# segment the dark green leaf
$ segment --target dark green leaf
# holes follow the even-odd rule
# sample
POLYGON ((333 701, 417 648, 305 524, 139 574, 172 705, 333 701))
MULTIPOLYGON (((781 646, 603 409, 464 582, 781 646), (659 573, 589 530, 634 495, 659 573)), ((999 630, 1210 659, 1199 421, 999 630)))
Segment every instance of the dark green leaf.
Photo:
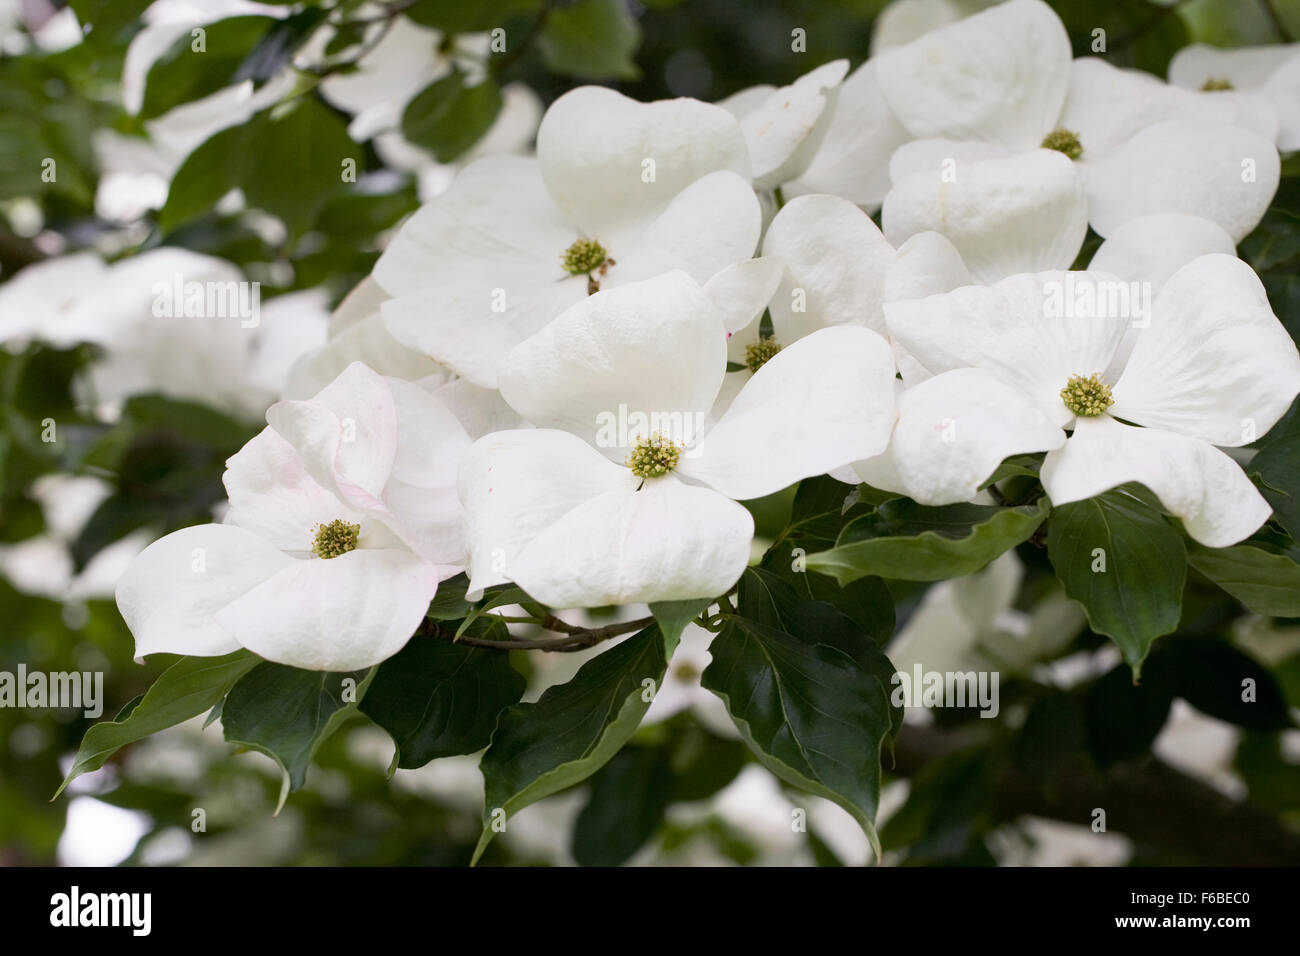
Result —
POLYGON ((1288 760, 1283 750, 1281 734, 1254 733, 1245 735, 1237 750, 1235 766, 1248 788, 1250 803, 1277 813, 1283 813, 1300 808, 1300 766, 1288 760))
POLYGON ((313 753, 319 746, 356 707, 356 703, 365 694, 366 676, 364 670, 349 674, 309 671, 265 661, 255 667, 232 687, 224 703, 221 717, 226 741, 263 752, 278 764, 284 776, 278 802, 282 806, 289 792, 303 786, 313 753))
POLYGON ((199 146, 186 160, 173 178, 168 197, 158 221, 165 232, 209 212, 218 199, 234 188, 241 188, 249 205, 280 217, 295 238, 307 229, 331 197, 345 190, 344 161, 361 162, 361 151, 348 137, 343 120, 313 97, 304 95, 283 111, 279 108, 259 113, 242 125, 221 131, 199 146))
POLYGON ((257 44, 239 66, 234 75, 234 83, 252 78, 258 86, 271 78, 288 63, 294 52, 310 39, 316 28, 326 19, 327 11, 316 7, 307 7, 274 24, 261 38, 257 44))
POLYGON ((1267 669, 1226 641, 1211 637, 1180 636, 1165 641, 1159 653, 1152 656, 1148 666, 1150 679, 1158 681, 1203 713, 1252 730, 1267 731, 1284 730, 1292 726, 1285 698, 1279 685, 1267 669))
POLYGON ((473 87, 466 87, 462 73, 454 72, 433 83, 410 101, 402 117, 402 132, 407 140, 430 151, 439 162, 448 163, 462 156, 486 133, 496 119, 502 104, 500 91, 494 80, 488 78, 473 87))
POLYGON ((976 505, 954 505, 936 508, 921 506, 905 498, 888 501, 847 525, 832 549, 807 556, 807 568, 835 577, 842 585, 868 575, 904 580, 931 581, 975 573, 1001 554, 1030 537, 1047 516, 1051 507, 1045 497, 1032 505, 1004 508, 976 505))
POLYGON ((634 733, 662 681, 675 641, 666 641, 657 625, 644 629, 585 663, 568 683, 550 688, 534 703, 520 703, 505 710, 481 763, 485 781, 484 828, 474 855, 475 863, 499 828, 515 811, 587 778, 607 762, 634 733))
POLYGON ((701 682, 724 700, 742 736, 761 763, 789 784, 836 802, 854 817, 880 853, 874 823, 879 793, 881 748, 901 716, 890 701, 889 682, 892 666, 852 621, 820 602, 800 602, 790 587, 772 575, 751 569, 741 578, 738 616, 730 617, 711 645, 712 660, 701 682))
POLYGON ((145 119, 156 117, 180 105, 201 99, 243 78, 236 75, 240 66, 264 37, 277 29, 280 21, 264 16, 241 16, 195 27, 195 31, 202 31, 202 49, 195 49, 200 40, 187 29, 150 67, 146 79, 141 117, 145 119))
POLYGON ((1152 503, 1149 494, 1137 486, 1127 485, 1087 500, 1060 506, 1053 512, 1048 531, 1048 557, 1069 596, 1082 605, 1093 631, 1113 638, 1136 675, 1155 638, 1173 631, 1179 622, 1186 569, 1186 553, 1182 538, 1152 503))
POLYGON ((471 613, 474 605, 465 598, 469 583, 467 575, 462 573, 439 584, 437 592, 430 603, 426 615, 429 619, 444 621, 461 620, 471 613))
POLYGON ((139 527, 152 527, 167 531, 210 519, 212 506, 226 496, 221 479, 225 461, 256 434, 256 429, 200 404, 171 400, 158 395, 137 396, 128 401, 119 421, 94 444, 84 456, 83 464, 116 472, 117 491, 99 505, 73 542, 72 551, 77 567, 83 567, 98 551, 139 527))
MULTIPOLYGON (((488 613, 496 608, 529 602, 528 595, 522 589, 512 586, 499 586, 486 592, 483 599, 477 603, 459 624, 455 632, 456 639, 469 631, 472 627, 485 618, 488 613)), ((488 619, 489 624, 496 623, 492 620, 488 619)))
POLYGON ((575 860, 582 866, 618 866, 631 857, 659 827, 670 798, 673 778, 669 768, 668 755, 659 748, 628 746, 619 752, 593 776, 590 797, 577 817, 572 838, 572 849, 575 860))
POLYGON ((141 16, 154 0, 69 0, 68 6, 73 8, 80 23, 91 28, 87 40, 99 47, 117 44, 125 45, 133 33, 143 25, 141 16))
POLYGON ((211 708, 224 698, 234 684, 259 664, 259 659, 245 650, 221 657, 184 657, 166 670, 135 705, 122 713, 117 720, 96 724, 87 731, 72 765, 56 796, 76 777, 101 767, 108 758, 121 747, 192 718, 211 708))
MULTIPOLYGON (((1261 492, 1274 510, 1275 519, 1295 540, 1300 541, 1300 397, 1298 397, 1286 414, 1257 444, 1258 452, 1248 465, 1248 472, 1257 478, 1261 492)), ((1297 325, 1292 334, 1300 334, 1300 308, 1296 308, 1297 325)), ((1296 303, 1300 307, 1300 296, 1296 303)))
POLYGON ((699 726, 689 714, 684 714, 677 719, 685 725, 679 737, 674 740, 670 757, 673 776, 673 790, 671 796, 674 801, 697 801, 710 797, 733 781, 749 760, 749 752, 741 742, 719 737, 699 726))
POLYGON ((1102 768, 1147 752, 1167 720, 1173 697, 1165 682, 1148 673, 1141 683, 1135 683, 1131 669, 1126 665, 1119 665, 1088 687, 1085 699, 1087 745, 1094 760, 1102 768))
POLYGON ((1243 544, 1217 550, 1194 545, 1188 556, 1188 563, 1256 613, 1277 617, 1300 617, 1300 565, 1287 556, 1243 544))
POLYGON ((591 80, 622 79, 636 79, 641 75, 633 58, 641 40, 640 27, 630 13, 624 0, 580 0, 574 6, 552 12, 539 39, 539 46, 547 66, 555 72, 591 80))
POLYGON ((499 713, 519 700, 525 688, 525 679, 510 667, 508 654, 496 650, 477 648, 429 637, 415 637, 404 649, 381 664, 359 709, 391 735, 397 747, 393 765, 402 768, 418 768, 439 757, 475 753, 489 744, 499 713))
POLYGON ((1062 18, 1072 42, 1075 56, 1102 55, 1116 66, 1136 67, 1163 78, 1173 54, 1189 43, 1189 35, 1185 23, 1172 6, 1159 7, 1137 0, 1092 0, 1087 4, 1061 0, 1052 0, 1052 6, 1062 18))
POLYGON ((463 0, 420 0, 405 11, 405 16, 417 23, 452 33, 473 32, 485 32, 504 25, 507 18, 537 9, 540 5, 539 0, 476 0, 472 3, 467 3, 463 0))

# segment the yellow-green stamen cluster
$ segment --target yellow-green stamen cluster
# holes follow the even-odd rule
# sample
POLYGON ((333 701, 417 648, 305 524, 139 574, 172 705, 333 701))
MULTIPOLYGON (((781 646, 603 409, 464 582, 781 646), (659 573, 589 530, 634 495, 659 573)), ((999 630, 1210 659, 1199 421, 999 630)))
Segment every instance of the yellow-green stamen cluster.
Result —
POLYGON ((562 263, 565 270, 572 275, 590 274, 601 267, 606 261, 608 257, 607 251, 599 242, 589 239, 578 239, 570 245, 563 255, 562 263))
POLYGON ((757 342, 747 345, 745 352, 745 364, 751 372, 755 373, 781 350, 782 346, 771 337, 761 337, 757 342))
POLYGON ((1095 374, 1087 377, 1071 375, 1066 386, 1061 390, 1060 395, 1063 402, 1074 414, 1084 417, 1096 417, 1105 412, 1113 403, 1111 388, 1100 379, 1099 375, 1095 374))
POLYGON ((1229 80, 1220 78, 1207 78, 1201 88, 1202 91, 1228 91, 1234 89, 1233 85, 1229 80))
POLYGON ((1050 132, 1043 140, 1040 147, 1044 148, 1059 151, 1072 160, 1078 160, 1082 154, 1083 149, 1077 133, 1062 128, 1058 128, 1050 132))
POLYGON ((359 524, 349 524, 339 518, 327 524, 317 526, 312 552, 322 559, 336 558, 357 548, 360 529, 359 524))
POLYGON ((662 477, 674 470, 678 463, 681 453, 681 446, 656 433, 639 439, 625 463, 633 474, 643 479, 662 477))

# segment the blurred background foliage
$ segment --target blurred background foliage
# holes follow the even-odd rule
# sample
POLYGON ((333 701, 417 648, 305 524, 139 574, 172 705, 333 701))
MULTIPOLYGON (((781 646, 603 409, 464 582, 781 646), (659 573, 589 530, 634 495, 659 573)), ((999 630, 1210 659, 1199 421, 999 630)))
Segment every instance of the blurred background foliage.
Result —
MULTIPOLYGON (((1300 821, 1300 767, 1283 734, 1300 699, 1300 622, 1243 623, 1241 606, 1191 571, 1180 630, 1158 645, 1137 688, 1122 665, 1064 691, 1025 679, 1003 685, 1003 705, 1026 716, 990 735, 971 712, 947 712, 887 769, 890 816, 881 833, 890 861, 917 864, 1011 862, 1274 862, 1295 850, 1276 818, 1300 821), (1189 707, 1215 720, 1227 784, 1183 774, 1153 756, 1152 746, 1189 707), (1095 806, 1111 807, 1112 827, 1128 836, 1100 850, 1063 837, 1047 819, 1086 821, 1095 806), (1228 665, 1258 673, 1261 707, 1222 699, 1207 675, 1228 665)), ((120 90, 126 52, 150 0, 0 0, 0 279, 52 255, 95 247, 113 260, 166 244, 222 257, 263 283, 264 298, 323 286, 335 302, 373 266, 384 233, 419 205, 417 177, 385 165, 372 143, 351 142, 347 117, 310 89, 365 46, 361 28, 343 29, 324 52, 337 62, 296 76, 305 105, 286 118, 267 109, 199 144, 179 165, 164 203, 124 225, 96 211, 102 170, 91 140, 98 129, 143 138, 145 121, 245 78, 264 85, 301 49, 329 14, 360 8, 355 1, 278 3, 287 17, 238 16, 208 26, 208 57, 185 57, 176 46, 151 66, 140 112, 127 113, 120 90), (32 38, 67 5, 82 25, 80 43, 47 50, 32 38), (334 156, 356 155, 357 182, 341 182, 334 156), (217 202, 234 187, 245 191, 246 209, 217 202), (44 183, 37 174, 48 157, 57 162, 58 179, 44 183), (271 214, 284 228, 266 229, 249 208, 271 214)), ((89 722, 78 713, 0 708, 0 862, 464 864, 478 835, 481 789, 472 760, 453 758, 388 778, 391 743, 359 715, 325 742, 302 790, 275 816, 280 774, 259 754, 237 754, 192 723, 123 750, 53 803, 51 799, 89 722)), ((156 394, 134 397, 110 420, 74 387, 96 350, 10 342, 0 356, 0 671, 104 671, 107 717, 142 693, 169 661, 132 662, 132 639, 104 590, 42 586, 42 561, 80 582, 103 553, 135 531, 153 536, 210 518, 225 459, 256 432, 258 422, 156 394), (94 476, 109 489, 75 521, 59 519, 44 488, 57 476, 94 476), (59 441, 41 441, 45 420, 57 421, 59 441)), ((523 82, 546 103, 581 82, 605 82, 642 101, 684 95, 713 101, 755 84, 788 84, 812 66, 841 56, 862 63, 886 0, 565 0, 419 0, 399 5, 414 22, 456 34, 499 25, 529 41, 493 64, 484 83, 469 86, 459 71, 430 85, 407 105, 401 125, 406 138, 443 164, 464 157, 498 113, 501 85, 523 82), (806 54, 790 53, 794 28, 806 30, 806 54)), ((740 742, 716 735, 689 711, 646 728, 586 785, 526 810, 488 850, 485 864, 625 861, 860 864, 867 853, 830 809, 788 791, 755 765, 740 742), (794 807, 814 807, 806 830, 788 824, 794 807)), ((1173 52, 1192 41, 1232 47, 1300 39, 1300 3, 1295 0, 1053 0, 1079 54, 1088 54, 1095 28, 1107 30, 1109 60, 1163 76, 1173 52)), ((1275 208, 1240 250, 1263 277, 1279 317, 1300 337, 1300 171, 1292 155, 1275 208)), ((1025 596, 1053 585, 1043 550, 1024 544, 1025 596)), ((1300 447, 1300 418, 1294 410, 1270 438, 1287 468, 1300 447)), ((761 531, 779 532, 791 508, 789 493, 754 505, 761 531)), ((924 586, 890 583, 900 623, 918 606, 924 586)), ((1107 643, 1084 628, 1057 656, 1086 654, 1107 643)), ((539 662, 519 656, 515 667, 527 675, 539 662)))

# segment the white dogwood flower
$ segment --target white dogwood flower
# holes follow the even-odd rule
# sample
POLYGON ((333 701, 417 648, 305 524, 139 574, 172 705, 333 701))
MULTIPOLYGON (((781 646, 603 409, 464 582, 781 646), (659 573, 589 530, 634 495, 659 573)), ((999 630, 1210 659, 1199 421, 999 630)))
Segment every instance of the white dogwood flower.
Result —
MULTIPOLYGON (((978 282, 991 282, 1010 274, 1071 265, 1086 234, 1086 199, 1068 160, 1044 150, 977 164, 955 182, 940 187, 927 173, 912 177, 907 188, 894 190, 886 200, 883 217, 885 233, 859 208, 843 198, 827 195, 804 195, 786 204, 773 220, 764 238, 763 253, 785 262, 784 276, 770 303, 774 344, 783 346, 821 327, 860 324, 886 335, 884 302, 921 297, 978 282), (929 231, 932 224, 943 226, 953 238, 929 231)), ((897 362, 907 385, 919 382, 928 374, 895 342, 897 362)), ((757 335, 757 323, 732 338, 744 347, 757 335)), ((745 361, 733 351, 732 361, 745 361)))
MULTIPOLYGON (((995 373, 1072 437, 1047 455, 1040 475, 1045 489, 1056 506, 1082 500, 1131 481, 1146 485, 1197 541, 1212 547, 1232 545, 1250 535, 1268 518, 1270 508, 1236 462, 1216 446, 1239 447, 1255 441, 1278 421, 1300 389, 1300 354, 1271 309, 1262 284, 1250 267, 1234 257, 1212 253, 1189 262, 1165 282, 1146 316, 1139 317, 1140 333, 1119 373, 1108 372, 1133 320, 1125 303, 1127 283, 1095 273, 1044 273, 1011 277, 990 287, 970 286, 930 298, 885 304, 889 331, 938 379, 941 373, 974 366, 995 373)), ((957 407, 963 388, 948 389, 948 407, 957 407)), ((945 452, 937 435, 929 444, 937 457, 945 452)))
POLYGON ((501 393, 537 429, 493 433, 474 444, 460 470, 459 487, 467 518, 472 592, 511 579, 538 600, 559 608, 712 597, 731 587, 748 562, 754 522, 737 500, 756 498, 883 449, 893 418, 893 361, 884 339, 865 328, 827 328, 774 355, 746 384, 716 424, 707 421, 725 374, 726 345, 714 300, 685 273, 676 272, 588 297, 513 351, 501 367, 501 393))
POLYGON ((395 338, 444 364, 477 385, 496 388, 498 364, 509 350, 592 291, 682 268, 702 283, 726 267, 749 258, 757 245, 761 221, 760 206, 749 182, 750 158, 739 123, 723 108, 685 98, 641 104, 605 88, 583 87, 565 94, 548 109, 538 133, 537 160, 511 156, 487 157, 466 167, 448 190, 410 218, 377 262, 373 276, 391 299, 382 305, 384 320, 395 338))
MULTIPOLYGON (((347 131, 354 140, 362 142, 383 131, 399 128, 406 105, 428 85, 458 69, 466 71, 469 86, 482 82, 484 58, 489 50, 487 34, 472 34, 456 37, 445 36, 441 31, 422 26, 403 16, 395 16, 388 22, 371 24, 369 36, 378 38, 352 70, 327 75, 319 85, 321 95, 331 104, 353 116, 347 131)), ((303 51, 303 58, 323 56, 326 43, 332 34, 322 30, 303 51)))
POLYGON ((1169 82, 1187 89, 1233 93, 1250 100, 1259 100, 1278 115, 1277 147, 1284 152, 1300 149, 1300 43, 1295 43, 1225 49, 1198 43, 1181 48, 1171 59, 1168 70, 1169 82))
POLYGON ((888 655, 897 672, 910 676, 919 664, 922 671, 952 672, 995 669, 1020 674, 1033 673, 1036 664, 1057 654, 1079 633, 1086 621, 1079 607, 1058 591, 1050 592, 1026 612, 1014 607, 1025 575, 1024 566, 1013 551, 1008 551, 974 574, 942 581, 932 587, 889 645, 888 655))
POLYGON ((382 377, 358 362, 311 400, 278 402, 266 413, 269 426, 228 461, 224 480, 231 503, 224 523, 184 528, 153 543, 136 558, 118 583, 117 604, 136 639, 137 658, 160 652, 207 656, 227 654, 243 646, 266 659, 305 669, 344 671, 372 666, 401 649, 422 619, 441 579, 455 573, 464 558, 454 481, 459 459, 470 443, 455 417, 414 384, 382 377))
POLYGON ((1238 98, 1215 98, 1173 87, 1143 73, 1114 68, 1098 56, 1072 60, 1068 35, 1055 12, 1041 0, 1009 0, 880 55, 876 70, 884 97, 903 125, 918 139, 899 148, 890 165, 896 186, 910 174, 961 176, 977 160, 1042 148, 1058 151, 1076 163, 1087 187, 1090 224, 1103 237, 1128 219, 1155 212, 1187 212, 1213 219, 1239 241, 1258 223, 1277 188, 1281 165, 1273 142, 1278 124, 1275 112, 1238 98))
POLYGON ((1015 387, 995 374, 983 368, 955 368, 936 375, 900 391, 897 399, 898 415, 888 448, 879 456, 853 464, 858 478, 876 488, 904 493, 920 504, 936 506, 971 501, 1001 462, 1009 456, 1058 449, 1066 439, 1060 427, 1043 410, 1025 400, 1015 387))
MULTIPOLYGON (((1204 218, 1178 213, 1146 215, 1124 223, 1097 248, 1088 267, 1090 271, 1105 273, 1130 284, 1144 308, 1172 274, 1196 257, 1213 253, 1235 255, 1234 241, 1220 226, 1204 218)), ((899 247, 885 281, 885 302, 916 299, 979 283, 959 251, 943 234, 925 231, 911 237, 899 247)), ((929 378, 929 373, 895 342, 901 377, 909 387, 929 378)), ((1117 374, 1141 331, 1131 324, 1109 370, 1117 374)), ((1064 268, 1069 262, 1060 262, 1056 264, 1064 268)))
POLYGON ((0 289, 0 342, 44 340, 63 347, 89 341, 103 350, 89 366, 87 377, 96 403, 114 409, 129 397, 154 391, 175 399, 203 402, 243 418, 259 419, 277 395, 294 360, 324 342, 327 317, 324 292, 312 289, 261 302, 261 292, 229 261, 165 245, 106 265, 95 253, 81 252, 30 265, 0 289))

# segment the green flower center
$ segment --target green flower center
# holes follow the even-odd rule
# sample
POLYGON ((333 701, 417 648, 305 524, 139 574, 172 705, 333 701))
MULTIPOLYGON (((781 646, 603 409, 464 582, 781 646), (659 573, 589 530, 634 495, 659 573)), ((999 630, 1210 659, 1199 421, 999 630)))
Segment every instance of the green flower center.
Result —
POLYGON ((1044 148, 1059 151, 1072 160, 1078 160, 1082 154, 1083 149, 1077 134, 1063 128, 1058 128, 1050 132, 1043 140, 1040 147, 1044 148))
POLYGON ((1111 388, 1101 380, 1097 373, 1085 378, 1078 375, 1071 375, 1066 386, 1061 390, 1060 395, 1063 402, 1074 414, 1084 417, 1096 417, 1105 412, 1113 403, 1111 388))
POLYGON ((1229 80, 1221 78, 1207 78, 1201 88, 1202 91, 1225 91, 1235 89, 1229 80))
POLYGON ((745 363, 751 372, 755 373, 781 350, 782 346, 772 337, 762 337, 757 341, 746 346, 745 355, 745 363))
POLYGON ((562 260, 563 268, 572 275, 590 274, 606 263, 608 259, 607 251, 598 241, 590 239, 578 239, 570 245, 563 255, 562 260))
POLYGON ((671 441, 656 432, 648 437, 640 438, 625 463, 635 475, 643 479, 663 477, 675 469, 679 461, 682 450, 681 446, 671 441))
POLYGON ((357 548, 360 529, 359 524, 349 524, 339 518, 327 524, 317 526, 312 552, 322 559, 336 558, 357 548))

